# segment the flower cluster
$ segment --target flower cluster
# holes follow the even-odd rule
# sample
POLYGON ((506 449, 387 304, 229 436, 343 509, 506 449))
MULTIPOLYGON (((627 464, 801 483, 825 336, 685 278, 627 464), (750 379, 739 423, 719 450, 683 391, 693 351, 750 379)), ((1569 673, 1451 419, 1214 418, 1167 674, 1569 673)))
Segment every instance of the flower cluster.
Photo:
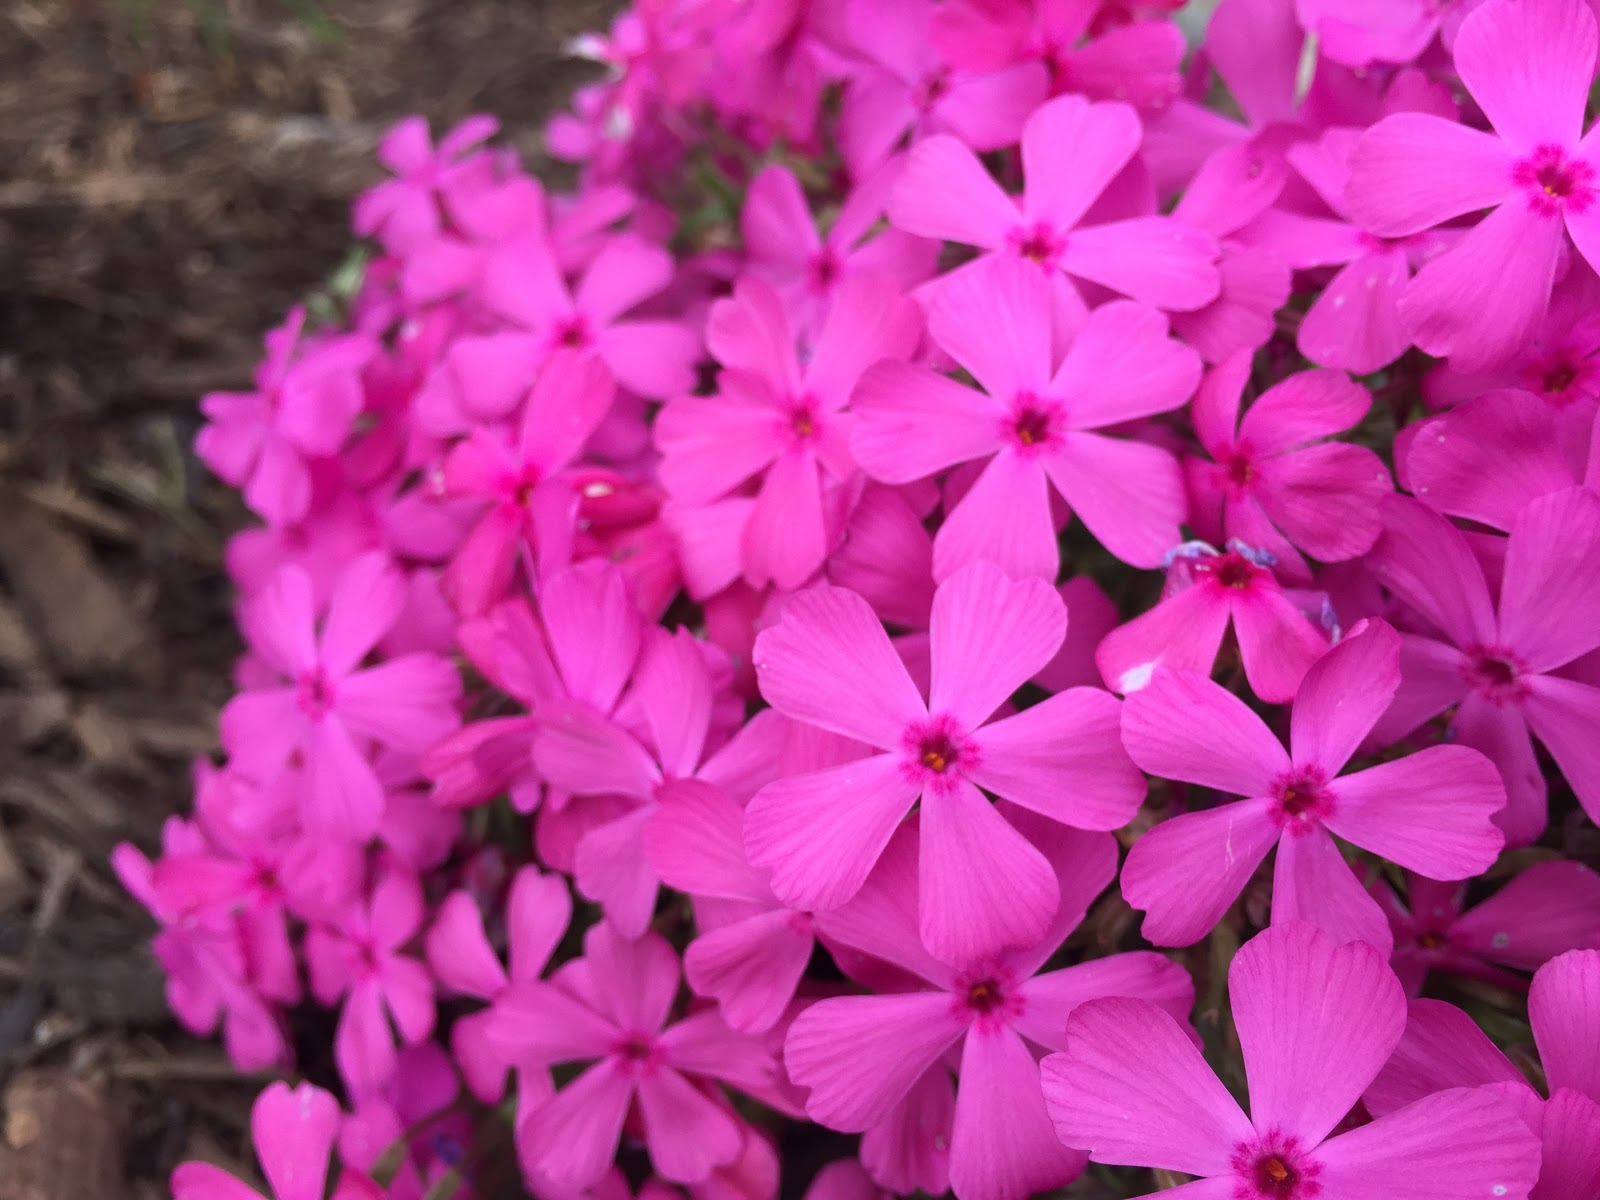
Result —
MULTIPOLYGON (((250 1070, 302 1071, 341 1091, 273 1084, 255 1108, 255 1145, 278 1200, 505 1195, 772 1199, 783 1184, 823 1200, 918 1193, 1010 1200, 1066 1186, 1094 1163, 1099 1197, 1173 1186, 1187 1200, 1592 1200, 1600 1191, 1600 875, 1600 538, 1600 128, 1584 130, 1597 68, 1597 18, 1589 0, 1223 0, 1192 47, 1172 0, 653 0, 574 47, 608 68, 547 131, 551 152, 578 165, 577 189, 548 193, 472 119, 435 144, 420 119, 401 123, 379 147, 392 177, 359 199, 354 226, 373 251, 335 321, 297 313, 271 335, 254 391, 206 396, 198 453, 261 519, 228 547, 246 651, 220 725, 225 761, 197 766, 194 816, 170 821, 158 860, 121 847, 118 873, 154 916, 174 1012, 250 1070), (311 1006, 333 1011, 331 1060, 291 1036, 311 1006)), ((173 1178, 179 1200, 233 1200, 245 1186, 193 1164, 173 1178)))

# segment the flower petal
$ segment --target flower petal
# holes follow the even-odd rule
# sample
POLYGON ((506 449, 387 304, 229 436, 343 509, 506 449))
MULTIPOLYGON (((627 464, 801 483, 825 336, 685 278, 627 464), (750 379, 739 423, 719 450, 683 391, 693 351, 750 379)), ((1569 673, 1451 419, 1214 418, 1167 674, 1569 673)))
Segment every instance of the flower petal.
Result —
POLYGON ((1339 944, 1319 928, 1300 922, 1274 926, 1251 939, 1234 957, 1229 970, 1229 993, 1249 1084, 1252 1121, 1258 1130, 1278 1129, 1312 1147, 1322 1141, 1355 1104, 1391 1054, 1402 1035, 1407 1015, 1404 992, 1382 953, 1361 942, 1339 944))
POLYGON ((1250 1123, 1200 1054, 1185 1026, 1155 1004, 1139 999, 1116 998, 1085 1001, 1073 1011, 1066 1026, 1067 1051, 1046 1057, 1040 1067, 1045 1107, 1062 1142, 1086 1150, 1093 1161, 1112 1164, 1149 1166, 1199 1175, 1231 1175, 1234 1147, 1254 1137, 1250 1123))

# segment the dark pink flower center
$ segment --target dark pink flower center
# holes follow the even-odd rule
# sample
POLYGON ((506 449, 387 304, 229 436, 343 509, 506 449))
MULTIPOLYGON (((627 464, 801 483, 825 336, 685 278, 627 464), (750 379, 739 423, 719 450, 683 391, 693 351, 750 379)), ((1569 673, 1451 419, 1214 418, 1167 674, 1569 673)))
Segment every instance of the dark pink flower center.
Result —
POLYGON ((633 1034, 613 1046, 612 1055, 625 1069, 634 1074, 645 1074, 652 1071, 662 1063, 663 1057, 661 1049, 654 1038, 641 1034, 633 1034))
POLYGON ((982 967, 958 976, 953 990, 957 1019, 973 1022, 981 1027, 993 1027, 1013 1021, 1023 1014, 1024 998, 1017 988, 1014 973, 1005 967, 982 967))
POLYGON ((1248 589, 1263 570, 1237 552, 1230 551, 1222 554, 1206 565, 1207 572, 1223 587, 1238 590, 1248 589))
POLYGON ((1526 697, 1528 691, 1522 679, 1523 668, 1514 654, 1506 648, 1477 646, 1466 649, 1468 660, 1466 670, 1467 682, 1476 694, 1498 705, 1514 704, 1526 697))
POLYGON ((531 502, 532 496, 540 481, 538 469, 531 466, 524 466, 516 475, 511 478, 505 489, 507 500, 516 508, 527 509, 531 502))
POLYGON ((950 72, 947 67, 941 66, 931 71, 920 80, 914 92, 914 102, 920 111, 927 112, 949 93, 950 85, 950 72))
POLYGON ((1064 240, 1047 224, 1041 222, 1031 226, 1013 230, 1009 238, 1010 245, 1019 256, 1044 266, 1051 266, 1065 248, 1064 240))
POLYGON ((1231 1159, 1238 1183, 1234 1194, 1237 1200, 1312 1200, 1323 1191, 1318 1179, 1322 1167, 1302 1149, 1299 1138, 1272 1131, 1252 1142, 1239 1145, 1231 1159))
POLYGON ((1242 452, 1235 452, 1222 464, 1229 483, 1237 490, 1244 490, 1252 484, 1256 477, 1256 472, 1250 457, 1242 452))
POLYGON ((1056 441, 1062 418, 1060 404, 1028 393, 1021 393, 1014 401, 1012 411, 1007 420, 1006 434, 1013 444, 1013 448, 1022 451, 1036 450, 1056 441))
POLYGON ((301 674, 297 682, 297 700, 300 710, 313 720, 320 721, 331 711, 335 701, 335 687, 324 667, 319 665, 301 674))
POLYGON ((1523 372, 1523 378, 1530 389, 1542 395, 1545 400, 1556 408, 1563 408, 1593 393, 1600 365, 1588 356, 1563 347, 1530 363, 1523 372))
POLYGON ((556 323, 553 332, 554 343, 559 347, 574 349, 582 349, 591 346, 594 339, 588 327, 588 323, 580 313, 556 323))
POLYGON ((1303 832, 1318 824, 1334 811, 1334 797, 1328 789, 1325 773, 1316 768, 1301 767, 1274 785, 1273 796, 1276 802, 1275 809, 1281 823, 1289 832, 1303 832))
POLYGON ((974 766, 977 756, 976 748, 967 741, 963 731, 946 715, 909 727, 903 744, 909 760, 905 766, 920 786, 938 788, 954 787, 956 781, 974 766))
POLYGON ((838 256, 831 247, 825 247, 812 258, 810 266, 810 280, 813 290, 820 292, 830 291, 838 281, 842 271, 842 264, 838 256))
POLYGON ((1535 212, 1550 217, 1559 217, 1563 211, 1583 212, 1596 196, 1596 173, 1591 163, 1570 157, 1562 147, 1546 144, 1537 148, 1526 158, 1518 162, 1513 169, 1513 179, 1523 190, 1535 212))
POLYGON ((808 441, 816 436, 821 422, 814 402, 808 398, 801 398, 793 403, 789 416, 789 431, 797 441, 808 441))
POLYGON ((927 769, 937 774, 943 774, 956 766, 960 756, 959 747, 955 740, 945 732, 935 732, 924 738, 919 747, 919 761, 927 769))

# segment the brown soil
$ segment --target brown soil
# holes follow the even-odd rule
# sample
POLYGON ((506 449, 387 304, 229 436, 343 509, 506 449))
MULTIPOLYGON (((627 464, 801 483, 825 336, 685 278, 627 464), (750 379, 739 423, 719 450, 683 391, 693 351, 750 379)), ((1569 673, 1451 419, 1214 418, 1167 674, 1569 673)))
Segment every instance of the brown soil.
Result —
POLYGON ((262 332, 327 279, 349 252, 348 202, 374 176, 373 142, 395 118, 422 111, 439 127, 475 110, 499 115, 511 140, 537 165, 541 119, 585 73, 559 56, 563 40, 601 21, 612 0, 8 0, 0 9, 0 1083, 5 1089, 0 1145, 0 1200, 111 1200, 165 1196, 169 1170, 188 1156, 247 1166, 247 1108, 261 1081, 236 1078, 216 1045, 184 1035, 168 1018, 146 915, 121 893, 105 859, 124 838, 153 851, 165 817, 187 807, 189 762, 214 750, 216 717, 236 649, 220 546, 243 513, 191 454, 199 392, 248 385, 262 332))

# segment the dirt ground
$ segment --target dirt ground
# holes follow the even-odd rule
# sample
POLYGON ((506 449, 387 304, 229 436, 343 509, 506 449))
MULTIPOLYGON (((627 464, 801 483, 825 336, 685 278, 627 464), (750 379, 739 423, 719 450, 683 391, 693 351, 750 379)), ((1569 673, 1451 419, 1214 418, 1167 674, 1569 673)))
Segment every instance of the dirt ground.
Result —
POLYGON ((245 1118, 259 1081, 237 1079, 216 1046, 184 1036, 168 1018, 145 915, 118 888, 105 857, 124 838, 153 850, 166 816, 187 806, 189 762, 214 748, 214 721, 236 651, 220 543, 243 513, 191 455, 199 392, 248 385, 262 332, 328 277, 349 251, 348 201, 374 175, 371 146, 393 119, 422 111, 439 127, 475 110, 499 115, 513 143, 538 162, 540 120, 586 72, 559 54, 563 40, 603 19, 606 0, 7 0, 0 4, 0 1087, 5 1088, 0 1200, 112 1200, 162 1197, 171 1167, 188 1156, 248 1164, 245 1118))

